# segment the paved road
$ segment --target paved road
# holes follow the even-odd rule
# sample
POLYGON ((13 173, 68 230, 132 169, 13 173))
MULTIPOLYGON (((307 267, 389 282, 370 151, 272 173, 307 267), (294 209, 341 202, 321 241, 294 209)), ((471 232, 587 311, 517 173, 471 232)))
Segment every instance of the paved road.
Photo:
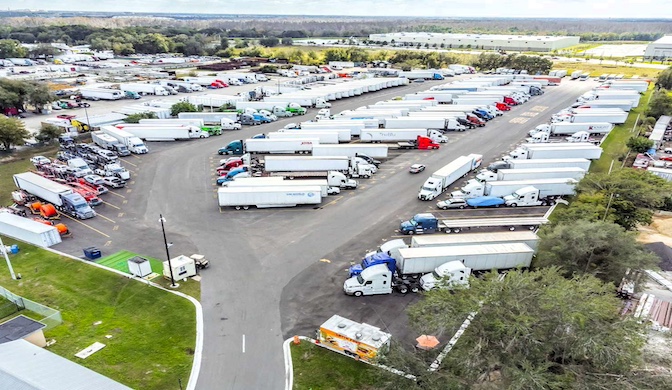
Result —
MULTIPOLYGON (((341 293, 344 271, 348 264, 393 235, 399 221, 419 211, 432 210, 434 204, 416 201, 416 194, 426 175, 411 176, 405 171, 411 162, 423 161, 430 172, 462 154, 474 152, 484 154, 486 163, 510 149, 528 129, 546 121, 551 114, 566 106, 594 83, 567 82, 481 128, 459 134, 450 134, 450 143, 438 151, 408 151, 386 162, 374 179, 360 181, 363 185, 355 191, 346 191, 321 207, 280 210, 218 211, 213 172, 217 160, 216 149, 232 140, 281 128, 290 119, 192 142, 150 144, 151 154, 127 159, 127 166, 133 170, 134 180, 129 188, 107 196, 108 204, 97 208, 103 218, 71 223, 76 238, 59 245, 59 249, 79 255, 83 246, 98 245, 107 253, 128 249, 160 258, 165 256, 157 219, 160 212, 167 218, 168 239, 174 243, 171 254, 204 253, 211 261, 212 267, 203 274, 202 293, 205 321, 205 346, 198 389, 276 389, 282 386, 284 374, 281 343, 286 336, 297 333, 310 335, 317 326, 332 314, 337 313, 388 328, 396 335, 406 334, 402 308, 418 296, 369 297, 355 302, 341 293)), ((381 91, 334 103, 332 111, 337 112, 427 88, 434 84, 429 82, 381 91)))

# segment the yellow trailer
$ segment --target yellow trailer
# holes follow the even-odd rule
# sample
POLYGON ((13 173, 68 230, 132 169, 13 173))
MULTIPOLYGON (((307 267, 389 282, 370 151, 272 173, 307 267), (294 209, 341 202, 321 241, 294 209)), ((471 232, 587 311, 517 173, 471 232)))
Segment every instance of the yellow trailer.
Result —
POLYGON ((352 356, 357 356, 364 360, 370 360, 374 358, 379 354, 383 354, 388 350, 391 337, 391 334, 383 332, 377 327, 364 323, 358 323, 342 317, 338 315, 334 315, 328 320, 322 324, 318 331, 318 340, 324 345, 352 356))

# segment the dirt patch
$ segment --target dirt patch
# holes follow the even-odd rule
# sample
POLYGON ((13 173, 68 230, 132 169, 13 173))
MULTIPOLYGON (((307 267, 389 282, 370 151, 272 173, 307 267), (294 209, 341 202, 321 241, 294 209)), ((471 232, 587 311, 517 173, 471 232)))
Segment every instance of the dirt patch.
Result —
POLYGON ((668 215, 655 215, 653 218, 653 222, 651 225, 639 228, 639 232, 638 241, 643 243, 662 242, 668 245, 672 246, 672 216, 668 215))

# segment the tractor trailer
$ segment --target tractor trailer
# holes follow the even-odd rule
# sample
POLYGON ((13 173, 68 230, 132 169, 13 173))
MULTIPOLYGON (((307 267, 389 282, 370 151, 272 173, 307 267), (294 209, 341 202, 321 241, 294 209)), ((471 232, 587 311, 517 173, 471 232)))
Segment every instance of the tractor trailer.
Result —
POLYGON ((31 172, 16 174, 13 176, 16 187, 38 198, 51 204, 58 210, 77 219, 87 219, 95 217, 96 213, 82 196, 74 192, 73 188, 66 185, 58 183, 31 172))
POLYGON ((298 205, 308 204, 309 205, 320 204, 322 200, 322 191, 320 186, 303 186, 299 187, 281 186, 249 187, 227 187, 218 188, 218 198, 220 207, 232 207, 238 210, 246 210, 253 206, 260 208, 287 207, 294 207, 298 205))
POLYGON ((538 179, 522 180, 502 181, 480 182, 476 180, 469 180, 466 185, 459 190, 451 193, 452 198, 470 199, 483 196, 502 197, 509 195, 522 188, 532 186, 540 191, 538 198, 542 201, 547 200, 540 205, 551 204, 550 200, 563 196, 575 194, 575 187, 578 181, 570 178, 554 178, 552 179, 538 179))
POLYGON ((480 171, 477 175, 475 180, 483 182, 522 180, 540 179, 561 178, 571 178, 576 180, 580 180, 587 174, 585 169, 573 167, 566 167, 562 168, 539 168, 517 169, 499 169, 496 173, 487 169, 480 171))
POLYGON ((592 160, 599 159, 602 153, 601 147, 590 144, 566 143, 568 144, 545 144, 526 144, 512 151, 509 155, 504 157, 504 159, 545 159, 550 158, 554 159, 581 158, 592 160), (575 147, 554 147, 557 145, 575 145, 575 147), (540 147, 531 147, 526 145, 537 145, 540 147))
POLYGON ((465 177, 467 174, 480 166, 482 162, 482 155, 476 154, 471 154, 467 156, 461 156, 451 162, 433 173, 425 182, 422 186, 418 195, 418 200, 430 200, 434 199, 442 193, 456 181, 461 178, 465 177))
MULTIPOLYGON (((567 159, 541 159, 519 160, 496 161, 490 164, 487 168, 488 171, 497 172, 501 169, 522 169, 545 168, 559 168, 574 167, 582 169, 586 171, 590 168, 591 161, 583 158, 571 158, 567 159)), ((478 173, 485 172, 485 169, 480 172, 478 173)))
POLYGON ((232 141, 224 147, 218 150, 218 155, 242 155, 246 153, 264 153, 307 154, 311 153, 313 145, 319 144, 319 140, 315 138, 283 139, 253 138, 254 139, 238 140, 232 141))

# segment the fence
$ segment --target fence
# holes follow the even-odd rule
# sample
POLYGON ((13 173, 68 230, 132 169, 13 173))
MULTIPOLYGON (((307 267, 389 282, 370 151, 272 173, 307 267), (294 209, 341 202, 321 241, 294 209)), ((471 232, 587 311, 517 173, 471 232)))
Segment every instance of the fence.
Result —
MULTIPOLYGON (((60 311, 51 308, 15 294, 5 288, 0 286, 0 295, 8 300, 15 307, 17 311, 25 309, 44 317, 40 321, 46 325, 45 331, 63 323, 60 311)), ((5 305, 1 305, 0 310, 4 309, 5 305)))

